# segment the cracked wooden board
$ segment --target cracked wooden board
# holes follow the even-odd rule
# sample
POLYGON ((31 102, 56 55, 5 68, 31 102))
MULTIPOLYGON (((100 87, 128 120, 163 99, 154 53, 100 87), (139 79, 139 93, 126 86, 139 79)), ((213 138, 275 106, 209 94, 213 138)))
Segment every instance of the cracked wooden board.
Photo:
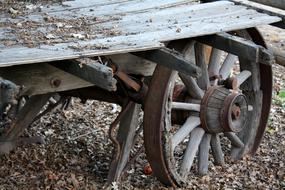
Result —
POLYGON ((41 12, 35 11, 31 11, 27 14, 13 18, 6 15, 0 15, 0 67, 15 65, 71 59, 104 55, 118 54, 122 53, 148 50, 160 48, 164 46, 163 42, 179 39, 189 38, 217 33, 223 31, 229 31, 253 27, 280 21, 278 17, 269 16, 226 1, 203 4, 199 4, 184 0, 159 0, 154 2, 149 0, 134 0, 130 1, 120 0, 90 1, 77 1, 68 1, 62 6, 56 6, 42 7, 41 12))

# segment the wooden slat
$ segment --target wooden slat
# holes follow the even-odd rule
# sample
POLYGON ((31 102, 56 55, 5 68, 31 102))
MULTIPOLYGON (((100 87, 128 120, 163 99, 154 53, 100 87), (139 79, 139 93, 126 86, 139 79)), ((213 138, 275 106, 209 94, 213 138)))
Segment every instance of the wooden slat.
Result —
POLYGON ((44 64, 40 63, 41 64, 33 64, 17 66, 7 67, 0 69, 0 76, 8 80, 12 81, 16 84, 23 87, 21 91, 22 95, 28 95, 28 96, 40 94, 44 94, 52 92, 66 91, 67 90, 88 87, 93 86, 93 84, 84 80, 73 75, 56 68, 53 66, 48 64, 44 64), (53 80, 59 80, 60 82, 59 86, 55 86, 51 84, 53 80))
POLYGON ((109 91, 116 91, 117 87, 116 86, 117 81, 114 77, 113 70, 109 67, 98 62, 98 61, 87 58, 83 59, 78 59, 70 61, 66 61, 58 63, 53 63, 52 65, 64 71, 74 75, 91 83, 99 87, 100 87, 109 91))
MULTIPOLYGON (((65 2, 71 7, 53 6, 49 8, 43 8, 41 13, 31 13, 25 20, 35 21, 39 26, 31 29, 31 33, 41 32, 46 35, 55 30, 55 24, 60 21, 50 22, 45 22, 44 19, 47 15, 55 19, 73 19, 74 22, 82 19, 83 25, 90 29, 86 31, 83 26, 76 30, 80 33, 87 35, 91 38, 82 40, 72 37, 70 33, 57 33, 56 39, 50 39, 51 45, 42 45, 46 40, 42 41, 38 47, 28 48, 22 39, 18 39, 17 45, 14 45, 6 47, 1 40, 11 40, 16 37, 13 33, 9 33, 13 28, 5 25, 4 19, 9 23, 19 23, 20 19, 4 18, 5 14, 3 13, 0 18, 1 25, 0 30, 0 67, 21 64, 26 64, 40 62, 47 62, 56 60, 77 59, 75 58, 115 54, 156 49, 162 47, 162 42, 205 35, 212 34, 222 31, 228 31, 257 26, 261 24, 265 24, 279 21, 280 19, 276 17, 270 17, 266 15, 249 10, 242 6, 233 5, 233 3, 224 1, 204 4, 197 4, 193 5, 192 1, 180 0, 160 0, 156 1, 146 0, 138 0, 126 1, 122 0, 102 1, 83 1, 81 5, 78 0, 65 2), (117 33, 111 35, 105 32, 106 30, 117 31, 117 33), (64 35, 63 39, 60 35, 64 35)), ((21 27, 16 30, 18 32, 22 31, 21 27)))
MULTIPOLYGON (((259 3, 253 2, 246 0, 230 0, 238 4, 240 4, 249 7, 249 8, 257 10, 259 12, 267 14, 273 16, 277 16, 281 18, 283 19, 280 22, 274 23, 272 25, 285 29, 285 14, 284 7, 283 10, 276 8, 265 5, 259 3)), ((285 5, 283 1, 283 3, 283 8, 285 5)), ((284 0, 279 0, 282 1, 284 0)))

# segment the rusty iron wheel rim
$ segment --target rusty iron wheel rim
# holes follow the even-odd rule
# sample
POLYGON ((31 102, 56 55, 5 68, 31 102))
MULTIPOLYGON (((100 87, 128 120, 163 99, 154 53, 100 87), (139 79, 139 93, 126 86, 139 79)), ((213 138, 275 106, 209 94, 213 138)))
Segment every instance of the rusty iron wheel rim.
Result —
MULTIPOLYGON (((150 92, 147 97, 145 108, 144 123, 144 134, 147 157, 156 176, 163 184, 170 186, 181 186, 188 181, 183 179, 179 175, 171 160, 166 158, 170 156, 168 151, 160 145, 169 143, 169 136, 165 134, 165 123, 172 121, 166 117, 171 117, 171 110, 169 110, 169 100, 172 100, 173 90, 172 86, 170 85, 172 79, 176 73, 162 66, 157 66, 153 76, 153 79, 150 86, 150 92), (156 90, 160 92, 154 93, 151 91, 155 88, 165 89, 163 90, 156 90), (166 94, 170 92, 170 95, 166 94)), ((263 85, 264 79, 267 78, 267 81, 272 77, 271 72, 271 68, 265 67, 261 64, 260 71, 261 91, 271 91, 271 86, 266 83, 268 85, 263 85)), ((266 122, 264 124, 264 118, 260 117, 260 125, 256 132, 256 137, 253 142, 254 146, 248 147, 248 153, 251 153, 256 150, 256 147, 260 141, 266 122)), ((263 96, 262 101, 264 102, 260 111, 262 115, 266 118, 268 117, 268 106, 270 107, 271 98, 268 96, 263 96)), ((251 40, 260 45, 264 45, 260 38, 257 37, 251 40)), ((256 33, 255 29, 246 30, 249 35, 256 33)), ((181 50, 181 46, 186 44, 180 41, 179 45, 181 50)), ((244 32, 238 33, 243 34, 244 32)))

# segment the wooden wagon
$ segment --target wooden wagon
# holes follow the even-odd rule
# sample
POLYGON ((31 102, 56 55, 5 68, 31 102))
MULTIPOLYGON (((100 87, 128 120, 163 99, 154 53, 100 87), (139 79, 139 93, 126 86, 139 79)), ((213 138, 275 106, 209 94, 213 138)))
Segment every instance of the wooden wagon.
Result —
POLYGON ((7 10, 3 8, 12 1, 0 1, 0 73, 1 79, 0 104, 2 120, 9 117, 10 123, 4 127, 0 137, 0 153, 8 153, 17 145, 39 141, 37 137, 26 138, 20 136, 32 122, 60 104, 66 104, 71 97, 78 97, 83 100, 92 99, 119 104, 123 109, 110 127, 109 134, 114 146, 114 153, 108 177, 109 182, 118 180, 128 160, 136 133, 140 109, 144 111, 143 126, 144 142, 147 158, 156 177, 165 185, 180 186, 186 183, 194 169, 202 176, 208 172, 209 152, 213 155, 215 164, 224 165, 224 146, 230 148, 229 155, 234 159, 239 159, 248 154, 254 154, 260 143, 266 125, 271 103, 272 79, 271 65, 274 60, 272 55, 267 49, 261 36, 255 27, 266 24, 284 27, 284 11, 266 6, 259 7, 254 3, 242 0, 205 2, 186 0, 76 0, 38 6, 12 6, 7 10), (221 143, 220 138, 228 139, 227 143, 221 143))

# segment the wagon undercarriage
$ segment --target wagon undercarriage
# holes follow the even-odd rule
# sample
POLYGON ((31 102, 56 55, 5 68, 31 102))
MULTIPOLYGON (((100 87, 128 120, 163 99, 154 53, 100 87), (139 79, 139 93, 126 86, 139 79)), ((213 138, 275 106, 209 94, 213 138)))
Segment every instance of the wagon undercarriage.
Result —
POLYGON ((239 159, 246 154, 254 154, 260 142, 267 122, 271 101, 272 80, 271 65, 274 58, 266 48, 261 36, 254 27, 282 21, 279 17, 267 15, 227 1, 221 1, 203 4, 193 1, 152 1, 122 0, 100 1, 76 0, 63 2, 62 5, 50 5, 33 10, 25 9, 3 14, 0 18, 0 52, 1 100, 0 105, 3 127, 0 139, 0 153, 7 153, 17 146, 27 143, 41 143, 42 139, 38 137, 25 138, 21 136, 31 123, 58 105, 67 106, 71 97, 79 97, 83 102, 92 99, 115 103, 122 107, 122 111, 110 126, 109 135, 114 145, 114 153, 108 177, 108 182, 118 180, 127 163, 134 140, 141 129, 138 122, 141 107, 144 111, 144 141, 147 156, 155 175, 166 185, 180 186, 186 183, 191 173, 196 170, 201 176, 208 172, 209 152, 213 155, 215 164, 223 165, 225 152, 230 151, 229 156, 234 159, 239 159), (221 143, 221 137, 225 137, 229 141, 221 143))

